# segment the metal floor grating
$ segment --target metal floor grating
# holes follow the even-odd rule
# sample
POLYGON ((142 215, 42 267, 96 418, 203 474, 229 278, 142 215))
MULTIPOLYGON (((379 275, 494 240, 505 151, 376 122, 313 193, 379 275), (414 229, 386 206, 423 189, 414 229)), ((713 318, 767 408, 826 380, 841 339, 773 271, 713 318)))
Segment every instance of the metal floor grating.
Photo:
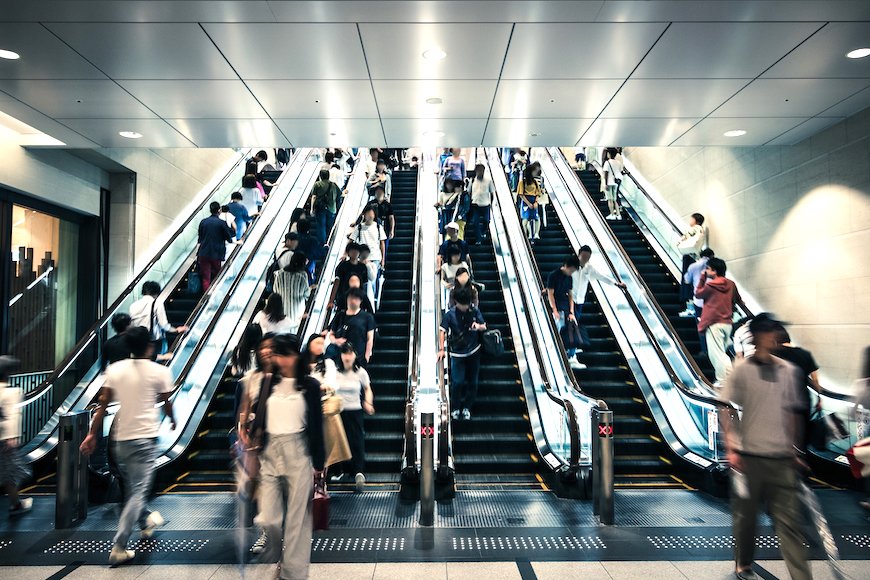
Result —
MULTIPOLYGON (((209 543, 209 539, 140 539, 131 543, 129 549, 144 553, 162 553, 199 552, 209 543)), ((113 540, 62 540, 43 550, 44 554, 106 554, 112 549, 113 540)))

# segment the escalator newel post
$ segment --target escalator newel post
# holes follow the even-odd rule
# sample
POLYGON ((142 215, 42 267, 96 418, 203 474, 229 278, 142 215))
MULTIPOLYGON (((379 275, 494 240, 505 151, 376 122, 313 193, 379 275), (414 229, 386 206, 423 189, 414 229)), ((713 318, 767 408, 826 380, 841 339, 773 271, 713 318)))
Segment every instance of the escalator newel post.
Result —
POLYGON ((88 458, 81 454, 79 449, 90 429, 90 411, 84 410, 60 415, 57 469, 57 481, 55 527, 59 529, 68 528, 86 519, 88 503, 88 458))
POLYGON ((421 502, 419 524, 423 526, 434 526, 435 485, 434 444, 435 424, 435 414, 431 412, 423 412, 420 416, 420 437, 421 441, 420 452, 421 469, 420 478, 420 498, 421 502))
POLYGON ((598 515, 601 523, 607 525, 612 525, 614 521, 614 451, 613 438, 614 434, 613 421, 613 411, 604 409, 592 409, 592 426, 594 435, 593 448, 593 513, 598 515))

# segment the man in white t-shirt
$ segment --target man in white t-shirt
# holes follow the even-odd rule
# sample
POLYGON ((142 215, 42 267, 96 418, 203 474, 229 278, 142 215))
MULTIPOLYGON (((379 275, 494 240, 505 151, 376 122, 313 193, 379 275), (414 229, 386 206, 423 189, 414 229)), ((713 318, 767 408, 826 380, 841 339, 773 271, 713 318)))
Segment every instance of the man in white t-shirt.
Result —
POLYGON ((475 176, 471 182, 471 219, 475 236, 475 245, 481 245, 489 228, 492 199, 495 192, 495 188, 492 180, 485 173, 485 166, 481 163, 477 163, 475 167, 475 176))
MULTIPOLYGON (((584 345, 589 345, 589 338, 588 333, 581 321, 581 316, 590 282, 596 280, 608 284, 613 284, 625 289, 625 283, 615 280, 609 276, 598 271, 593 265, 589 263, 592 253, 591 247, 587 245, 582 245, 578 252, 579 267, 572 275, 572 299, 574 303, 574 313, 584 345)), ((577 350, 582 353, 582 348, 577 350)))
POLYGON ((610 212, 606 219, 611 220, 617 220, 621 219, 621 215, 617 201, 617 189, 622 177, 623 164, 616 152, 612 150, 608 150, 606 154, 608 158, 603 165, 604 176, 606 185, 605 196, 607 200, 610 212))
POLYGON ((351 239, 358 244, 368 246, 370 253, 367 261, 369 279, 373 292, 377 292, 378 278, 378 273, 385 268, 385 257, 387 235, 383 225, 376 218, 377 208, 375 204, 368 204, 364 210, 362 221, 352 230, 351 239))
POLYGON ((144 539, 150 537, 155 528, 163 524, 163 519, 158 512, 153 512, 143 521, 142 517, 153 482, 157 453, 157 440, 160 423, 160 412, 156 406, 163 402, 163 411, 170 420, 173 431, 176 427, 170 395, 173 388, 173 380, 169 369, 150 360, 152 346, 148 330, 140 326, 129 329, 125 335, 132 357, 109 365, 106 370, 104 383, 90 431, 80 447, 81 452, 88 457, 95 450, 99 434, 103 432, 103 419, 109 404, 116 400, 121 404, 114 421, 110 444, 129 491, 119 521, 118 528, 109 557, 109 565, 116 566, 135 558, 135 552, 126 548, 135 523, 139 522, 144 539))

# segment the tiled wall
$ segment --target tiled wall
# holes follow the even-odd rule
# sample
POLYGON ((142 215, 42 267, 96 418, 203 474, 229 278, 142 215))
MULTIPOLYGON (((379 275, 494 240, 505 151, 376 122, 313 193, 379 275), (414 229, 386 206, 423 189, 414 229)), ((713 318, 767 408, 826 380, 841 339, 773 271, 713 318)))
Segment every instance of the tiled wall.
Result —
POLYGON ((726 261, 731 274, 768 310, 791 323, 790 330, 796 341, 813 352, 824 374, 834 386, 849 387, 858 376, 862 349, 870 342, 870 142, 870 108, 794 146, 743 148, 704 147, 694 148, 625 148, 626 156, 684 218, 697 211, 705 214, 710 231, 710 246, 726 261))

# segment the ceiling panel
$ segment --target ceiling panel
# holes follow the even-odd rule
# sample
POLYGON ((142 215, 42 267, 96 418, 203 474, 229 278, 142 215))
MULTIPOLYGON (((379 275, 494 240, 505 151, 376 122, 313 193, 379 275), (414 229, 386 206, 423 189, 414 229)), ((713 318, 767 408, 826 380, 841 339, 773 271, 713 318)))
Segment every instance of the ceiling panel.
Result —
POLYGON ((462 24, 359 24, 372 79, 497 79, 503 62, 511 27, 507 24, 466 23, 462 24), (438 60, 426 60, 421 54, 429 48, 439 48, 447 53, 446 59, 438 60))
POLYGON ((456 147, 476 146, 480 144, 486 123, 486 118, 478 119, 384 119, 383 123, 389 147, 423 146, 456 147))
POLYGON ((687 133, 672 144, 678 146, 726 146, 737 147, 760 146, 804 122, 807 118, 716 118, 710 117, 701 121, 687 133), (724 132, 732 130, 743 130, 748 131, 745 135, 733 138, 723 136, 724 132))
POLYGON ((329 117, 348 118, 377 118, 377 109, 369 80, 253 80, 246 83, 273 118, 325 118, 329 117))
POLYGON ((116 79, 237 79, 236 75, 199 26, 193 23, 48 23, 48 27, 109 76, 116 79))
POLYGON ((823 23, 673 23, 634 73, 631 78, 754 78, 818 29, 823 23))
POLYGON ((843 120, 843 117, 814 117, 766 143, 766 145, 793 145, 843 120))
POLYGON ((190 147, 194 145, 171 126, 162 120, 158 119, 59 119, 59 121, 67 125, 103 147, 115 147, 119 148, 130 147, 165 148, 178 147, 190 147), (134 131, 144 135, 139 139, 128 139, 120 136, 119 131, 134 131))
POLYGON ((870 85, 870 80, 858 79, 759 79, 754 81, 715 112, 714 117, 810 117, 819 113, 870 85))
POLYGON ((263 118, 268 116, 241 81, 221 80, 192 80, 188 81, 176 80, 140 80, 136 81, 119 81, 122 86, 160 116, 166 118, 263 118))
POLYGON ((0 89, 23 101, 46 115, 56 118, 153 118, 154 114, 115 83, 109 80, 0 80, 0 89))
POLYGON ((5 15, 10 20, 28 20, 43 21, 50 13, 52 21, 93 22, 178 22, 260 20, 274 20, 265 0, 222 0, 218 2, 203 0, 177 0, 173 1, 129 0, 111 2, 96 0, 3 0, 5 15))
POLYGON ((658 23, 638 24, 586 24, 549 23, 545 24, 517 24, 512 37, 503 75, 503 79, 623 79, 628 76, 665 28, 665 24, 658 23), (553 56, 562 55, 561 59, 553 56))
POLYGON ((356 26, 352 24, 321 24, 315 23, 293 24, 244 24, 211 24, 205 23, 204 28, 243 79, 367 79, 368 76, 356 26))
POLYGON ((594 145, 609 146, 617 144, 623 146, 666 146, 689 129, 698 122, 699 118, 602 118, 595 121, 589 128, 579 141, 579 145, 594 145))
POLYGON ((824 2, 808 2, 800 0, 706 0, 702 2, 688 2, 684 0, 607 0, 597 16, 596 21, 617 21, 621 22, 646 21, 750 21, 754 20, 765 21, 824 21, 830 19, 832 15, 849 20, 870 19, 870 5, 864 0, 828 0, 824 2))
POLYGON ((514 118, 512 119, 490 119, 483 142, 487 146, 518 146, 573 145, 593 121, 593 118, 537 119, 514 118))
POLYGON ((0 59, 0 79, 106 79, 102 73, 39 24, 5 23, 0 25, 0 48, 17 52, 22 56, 19 60, 10 60, 0 59))
POLYGON ((318 147, 377 146, 386 147, 379 119, 350 119, 330 118, 328 119, 274 119, 277 125, 295 147, 318 147))
POLYGON ((491 116, 499 118, 595 118, 618 90, 623 81, 619 80, 598 80, 594 82, 571 80, 503 80, 499 83, 498 92, 491 116))
POLYGON ((55 120, 38 112, 24 103, 0 91, 0 110, 10 116, 29 125, 62 142, 68 147, 92 148, 98 145, 55 120))
POLYGON ((385 118, 483 118, 488 115, 497 84, 497 80, 480 81, 458 80, 412 80, 408 81, 376 80, 373 83, 381 116, 385 118), (442 98, 442 104, 430 104, 425 101, 430 98, 442 98))
POLYGON ((270 119, 235 119, 230 122, 223 119, 166 119, 169 123, 199 147, 225 147, 231 143, 238 147, 286 147, 290 144, 270 119))
POLYGON ((636 117, 640 118, 651 117, 681 118, 704 117, 728 99, 747 83, 747 79, 695 79, 663 80, 641 79, 627 81, 601 115, 605 117, 622 118, 636 117))
POLYGON ((870 46, 870 22, 831 22, 825 27, 766 73, 764 78, 870 78, 870 58, 856 59, 845 58, 845 54, 854 49, 870 46))
POLYGON ((821 116, 826 116, 843 117, 851 115, 870 107, 870 87, 860 92, 855 94, 820 113, 821 116))

